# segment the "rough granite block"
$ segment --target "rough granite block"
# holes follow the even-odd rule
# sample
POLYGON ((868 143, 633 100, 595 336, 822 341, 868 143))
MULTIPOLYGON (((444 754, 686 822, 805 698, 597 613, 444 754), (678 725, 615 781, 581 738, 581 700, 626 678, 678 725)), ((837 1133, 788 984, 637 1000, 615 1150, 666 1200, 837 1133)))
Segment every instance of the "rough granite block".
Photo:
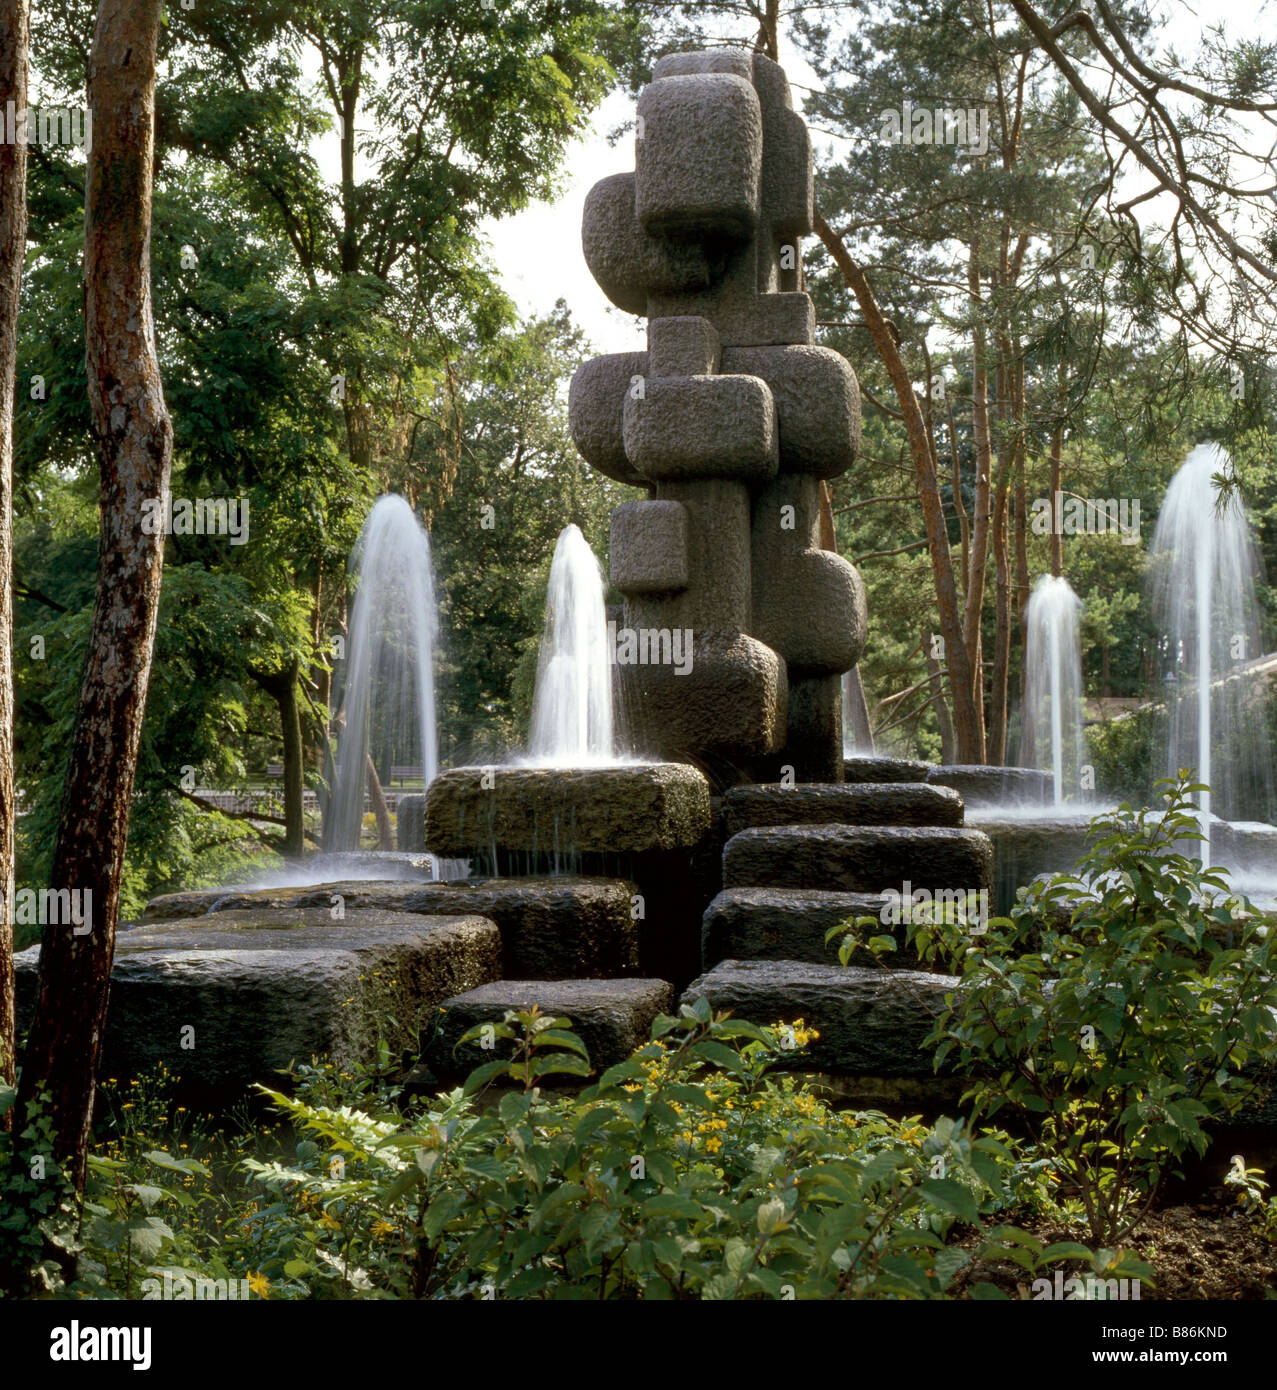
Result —
MULTIPOLYGON (((233 911, 129 929, 117 937, 103 1058, 104 1075, 132 1076, 162 1061, 182 1086, 241 1092, 253 1082, 279 1086, 281 1068, 325 1054, 339 1067, 376 1061, 378 1037, 383 1035, 394 1053, 416 1046, 418 1025, 449 996, 497 978, 500 970, 500 938, 496 924, 478 915, 435 917, 377 910, 350 911, 339 921, 325 908, 233 911)), ((26 1016, 34 1006, 38 977, 38 946, 16 956, 20 1008, 26 1016)))
POLYGON ((622 504, 614 510, 611 521, 610 544, 610 571, 612 583, 626 595, 676 592, 687 587, 689 576, 687 511, 681 503, 671 500, 650 500, 622 504))
POLYGON ((496 1058, 507 1045, 497 1041, 494 1048, 486 1051, 476 1041, 456 1051, 457 1041, 472 1027, 487 1022, 501 1022, 508 1010, 522 1011, 537 1005, 547 1017, 566 1017, 584 1044, 596 1074, 625 1059, 648 1040, 652 1023, 658 1014, 671 1011, 674 994, 672 986, 660 979, 637 978, 595 981, 567 980, 547 981, 499 980, 445 1001, 441 1035, 426 1057, 432 1068, 440 1074, 462 1074, 496 1058))

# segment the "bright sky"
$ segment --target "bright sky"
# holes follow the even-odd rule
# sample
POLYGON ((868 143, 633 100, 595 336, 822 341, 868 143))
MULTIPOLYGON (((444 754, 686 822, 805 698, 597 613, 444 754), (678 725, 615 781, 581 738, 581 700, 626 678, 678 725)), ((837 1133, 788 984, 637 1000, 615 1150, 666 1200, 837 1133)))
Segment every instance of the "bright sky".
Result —
MULTIPOLYGON (((487 224, 492 257, 507 291, 525 313, 546 313, 562 297, 599 352, 616 352, 645 347, 642 321, 611 306, 590 276, 581 250, 580 229, 585 196, 598 179, 634 168, 632 136, 609 146, 605 135, 632 116, 632 103, 620 92, 607 100, 598 112, 589 136, 580 141, 568 160, 569 174, 562 197, 554 203, 539 203, 512 217, 487 224)), ((1163 51, 1171 46, 1183 57, 1194 53, 1204 27, 1222 22, 1229 33, 1247 37, 1271 37, 1273 12, 1274 0, 1210 0, 1206 5, 1190 0, 1164 0, 1165 22, 1158 37, 1163 51)), ((780 55, 794 89, 795 105, 801 109, 803 85, 814 77, 792 50, 780 55)), ((818 137, 814 142, 817 162, 821 159, 822 147, 818 137)))

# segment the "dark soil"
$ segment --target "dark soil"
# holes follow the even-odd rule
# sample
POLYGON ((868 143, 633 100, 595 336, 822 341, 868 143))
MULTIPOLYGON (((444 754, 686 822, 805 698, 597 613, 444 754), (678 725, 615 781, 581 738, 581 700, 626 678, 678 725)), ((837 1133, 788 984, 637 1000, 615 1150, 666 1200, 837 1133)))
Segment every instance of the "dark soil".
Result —
MULTIPOLYGON (((1252 1221, 1222 1197, 1189 1205, 1171 1205, 1152 1213, 1130 1237, 1125 1248, 1155 1269, 1154 1287, 1143 1289, 1143 1299, 1240 1301, 1277 1299, 1277 1245, 1266 1240, 1252 1221)), ((1005 1262, 982 1266, 973 1278, 994 1284, 1012 1298, 1032 1298, 1031 1279, 1023 1270, 1005 1262)), ((1043 1223, 1015 1222, 1047 1243, 1069 1240, 1087 1244, 1086 1235, 1043 1223)), ((1084 1272, 1071 1267, 1065 1270, 1066 1277, 1084 1272)))

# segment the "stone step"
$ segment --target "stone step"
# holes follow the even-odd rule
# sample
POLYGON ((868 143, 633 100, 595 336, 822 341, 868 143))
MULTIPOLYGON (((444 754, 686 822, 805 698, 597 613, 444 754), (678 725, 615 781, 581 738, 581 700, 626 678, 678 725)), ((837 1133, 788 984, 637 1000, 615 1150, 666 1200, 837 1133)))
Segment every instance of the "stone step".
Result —
POLYGON ((964 805, 959 794, 950 788, 929 785, 924 782, 848 784, 831 783, 769 784, 750 785, 730 788, 723 797, 723 822, 729 837, 749 827, 818 824, 932 826, 962 826, 964 805))
POLYGON ((1058 816, 1045 809, 1041 815, 1007 813, 1005 808, 976 808, 972 818, 973 826, 989 837, 994 849, 995 879, 995 911, 1004 915, 1015 904, 1018 890, 1040 875, 1070 871, 1085 851, 1090 822, 1083 816, 1058 816))
POLYGON ((626 880, 564 876, 415 883, 353 880, 301 887, 242 890, 217 889, 166 895, 151 900, 142 920, 161 921, 209 913, 265 907, 329 907, 338 897, 347 911, 370 909, 436 915, 480 915, 494 920, 501 932, 503 973, 508 978, 608 977, 639 969, 639 925, 632 907, 636 886, 626 880))
POLYGON ((927 782, 929 773, 936 765, 925 761, 877 755, 854 755, 843 759, 844 783, 876 783, 927 782))
MULTIPOLYGON (((897 942, 897 952, 884 954, 883 963, 892 968, 917 968, 917 959, 908 949, 906 928, 899 923, 898 901, 883 895, 786 888, 726 888, 709 904, 702 921, 702 968, 708 970, 724 959, 791 960, 837 965, 838 940, 826 944, 826 933, 846 920, 872 916, 878 924, 871 934, 892 936, 897 942), (891 920, 883 922, 884 912, 891 920)), ((872 966, 874 958, 866 951, 857 951, 851 963, 872 966)))
POLYGON ((953 977, 920 971, 843 967, 791 960, 725 960, 690 984, 680 1000, 684 1005, 706 997, 715 1011, 730 1010, 733 1015, 761 1025, 802 1020, 807 1027, 814 1027, 821 1036, 795 1057, 795 1069, 891 1077, 933 1075, 932 1050, 924 1045, 947 994, 958 985, 953 977))
POLYGON ((647 977, 604 980, 496 980, 445 1000, 441 1031, 425 1058, 437 1076, 461 1076, 502 1054, 498 1051, 481 1049, 476 1042, 454 1053, 457 1042, 471 1027, 487 1022, 501 1022, 507 1010, 526 1010, 537 1004, 545 1015, 567 1017, 589 1052, 590 1062, 596 1074, 624 1059, 649 1039, 651 1024, 659 1013, 672 1011, 674 987, 662 980, 647 977))
POLYGON ((921 827, 911 828, 817 825, 811 826, 759 827, 744 830, 729 839, 724 849, 724 888, 755 887, 808 888, 855 893, 903 892, 905 883, 931 893, 988 889, 992 885, 993 853, 989 839, 977 830, 948 827, 921 827))
POLYGON ((1046 810, 1050 805, 1053 795, 1053 774, 1033 768, 978 765, 931 765, 925 780, 934 785, 950 787, 958 791, 968 807, 1040 805, 1046 810))
MULTIPOLYGON (((252 1082, 280 1086, 280 1070, 325 1054, 340 1068, 376 1061, 379 1033, 385 1035, 393 1056, 417 1046, 417 1027, 444 999, 499 977, 500 937, 496 924, 479 915, 441 917, 376 910, 348 911, 340 921, 325 907, 305 909, 262 908, 139 926, 121 931, 116 940, 103 1059, 103 1076, 132 1077, 162 1061, 182 1091, 239 1099, 252 1082)), ((29 1023, 38 987, 38 946, 15 956, 20 1017, 29 1023)))

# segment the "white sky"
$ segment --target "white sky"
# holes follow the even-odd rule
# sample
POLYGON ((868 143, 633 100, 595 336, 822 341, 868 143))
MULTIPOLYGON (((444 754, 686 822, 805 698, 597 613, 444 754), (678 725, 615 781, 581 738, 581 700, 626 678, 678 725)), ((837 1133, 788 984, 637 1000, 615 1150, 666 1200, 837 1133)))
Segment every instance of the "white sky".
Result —
MULTIPOLYGON (((632 105, 623 93, 615 93, 601 106, 588 136, 577 143, 567 159, 568 175, 562 197, 553 203, 536 203, 517 215, 486 224, 492 259, 508 292, 524 313, 546 313, 562 297, 599 352, 616 352, 645 347, 642 321, 611 306, 588 272, 581 249, 580 228, 585 195, 598 179, 634 168, 631 136, 610 147, 605 135, 632 116, 632 105)), ((1212 0, 1202 5, 1193 0, 1163 0, 1166 19, 1158 37, 1162 51, 1171 46, 1185 59, 1196 51, 1203 28, 1222 22, 1230 35, 1272 38, 1272 0, 1212 0)), ((780 54, 794 90, 795 105, 801 109, 803 84, 814 78, 793 50, 780 54)), ((814 138, 817 163, 830 143, 814 138)))

